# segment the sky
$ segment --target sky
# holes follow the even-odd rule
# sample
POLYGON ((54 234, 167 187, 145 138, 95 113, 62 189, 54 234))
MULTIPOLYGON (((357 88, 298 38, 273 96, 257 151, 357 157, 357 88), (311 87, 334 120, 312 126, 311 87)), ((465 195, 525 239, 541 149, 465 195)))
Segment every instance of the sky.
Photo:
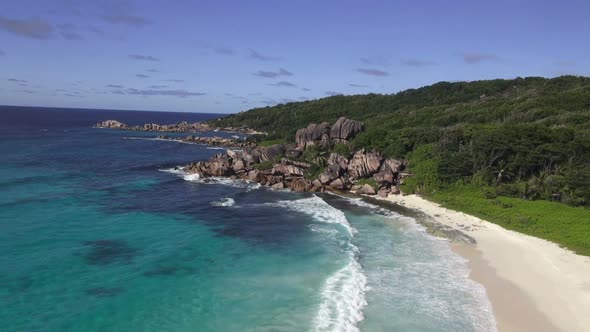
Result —
POLYGON ((590 1, 501 0, 493 1, 355 1, 339 0, 291 1, 85 0, 20 0, 2 2, 0 9, 0 105, 11 105, 220 113, 234 113, 253 108, 324 97, 339 94, 394 93, 443 81, 465 81, 533 76, 553 77, 566 74, 590 76, 590 1))

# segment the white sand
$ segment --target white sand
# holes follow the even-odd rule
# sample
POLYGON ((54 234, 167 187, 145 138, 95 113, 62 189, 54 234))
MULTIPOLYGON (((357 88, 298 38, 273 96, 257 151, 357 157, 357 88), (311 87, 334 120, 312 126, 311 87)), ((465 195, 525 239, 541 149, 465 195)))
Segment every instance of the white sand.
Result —
POLYGON ((447 209, 415 195, 391 195, 386 199, 405 207, 418 210, 440 223, 460 229, 477 240, 475 249, 459 248, 455 251, 469 259, 472 270, 472 278, 485 286, 493 306, 500 332, 509 331, 525 331, 554 330, 571 332, 578 331, 590 331, 590 257, 580 256, 551 242, 505 229, 497 225, 463 213, 447 209))

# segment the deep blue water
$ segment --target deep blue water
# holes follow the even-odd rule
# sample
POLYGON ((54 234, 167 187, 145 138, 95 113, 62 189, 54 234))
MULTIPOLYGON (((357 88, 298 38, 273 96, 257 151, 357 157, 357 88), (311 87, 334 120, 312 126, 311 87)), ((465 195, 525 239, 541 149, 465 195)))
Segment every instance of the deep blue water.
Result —
POLYGON ((11 107, 0 107, 0 331, 356 331, 494 331, 490 307, 482 287, 469 280, 465 261, 451 253, 445 241, 428 236, 405 211, 386 210, 362 201, 328 194, 318 195, 273 191, 250 184, 225 180, 206 183, 173 171, 174 166, 208 158, 220 150, 195 145, 153 140, 155 134, 90 128, 96 122, 113 118, 134 125, 148 122, 169 123, 204 120, 219 115, 177 113, 42 109, 11 107))

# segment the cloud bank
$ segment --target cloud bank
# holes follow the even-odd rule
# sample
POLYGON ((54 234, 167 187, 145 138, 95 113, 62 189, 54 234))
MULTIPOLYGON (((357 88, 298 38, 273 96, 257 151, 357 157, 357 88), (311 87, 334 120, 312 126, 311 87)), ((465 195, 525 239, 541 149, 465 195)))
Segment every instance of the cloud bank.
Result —
POLYGON ((389 73, 378 69, 368 68, 358 68, 357 71, 363 74, 371 76, 381 76, 379 77, 389 76, 389 73))
POLYGON ((37 39, 49 39, 52 35, 54 31, 54 26, 50 23, 41 19, 37 18, 25 19, 11 19, 0 15, 0 28, 6 31, 22 37, 32 38, 37 39))
POLYGON ((280 68, 277 72, 271 71, 264 71, 260 70, 257 72, 253 74, 253 75, 266 78, 275 78, 281 76, 291 76, 294 74, 283 68, 280 68))
POLYGON ((157 58, 152 56, 146 55, 134 54, 130 54, 129 57, 130 58, 134 60, 143 61, 149 61, 156 62, 161 61, 157 58))

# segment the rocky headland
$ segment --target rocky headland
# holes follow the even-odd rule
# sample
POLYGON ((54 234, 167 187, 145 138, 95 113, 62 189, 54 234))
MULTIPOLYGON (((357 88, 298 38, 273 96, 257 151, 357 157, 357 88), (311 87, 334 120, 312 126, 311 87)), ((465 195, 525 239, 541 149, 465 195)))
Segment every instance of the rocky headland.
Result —
POLYGON ((404 160, 385 158, 380 152, 361 149, 345 155, 336 152, 332 149, 337 144, 347 144, 356 135, 364 129, 364 123, 342 117, 332 125, 328 123, 312 124, 298 130, 295 136, 295 144, 277 144, 265 147, 257 146, 246 146, 239 150, 229 150, 225 153, 216 154, 209 160, 192 163, 182 168, 186 173, 196 174, 201 178, 214 177, 227 177, 252 181, 277 189, 289 189, 297 192, 348 191, 361 194, 386 196, 400 193, 399 185, 403 183, 403 179, 411 174, 404 172, 408 163, 404 160))
POLYGON ((206 123, 199 122, 189 123, 185 121, 174 124, 162 124, 148 123, 141 126, 130 126, 117 120, 105 120, 94 125, 94 128, 103 128, 136 131, 159 132, 192 133, 204 133, 214 131, 218 131, 234 133, 255 134, 264 134, 248 128, 241 128, 227 127, 223 128, 213 127, 206 123))

